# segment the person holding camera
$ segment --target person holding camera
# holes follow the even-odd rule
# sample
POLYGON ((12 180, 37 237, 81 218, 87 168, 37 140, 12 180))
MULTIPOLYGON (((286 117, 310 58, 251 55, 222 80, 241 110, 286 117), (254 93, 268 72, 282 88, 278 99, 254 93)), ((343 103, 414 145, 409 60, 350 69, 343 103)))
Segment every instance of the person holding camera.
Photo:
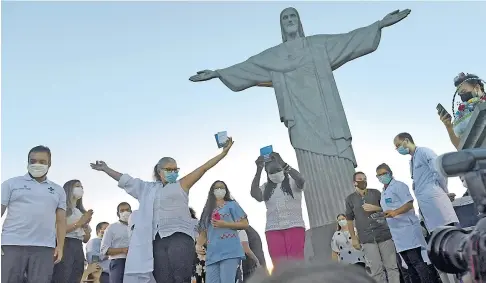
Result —
POLYGON ((452 117, 439 103, 438 108, 440 118, 447 130, 451 143, 458 149, 462 135, 467 127, 471 115, 477 104, 486 102, 486 97, 484 87, 484 81, 477 76, 478 75, 461 73, 454 78, 454 86, 456 87, 456 91, 454 94, 452 102, 452 108, 454 117, 454 121, 452 121, 452 117), (454 111, 456 94, 461 98, 462 103, 459 104, 457 111, 454 111))

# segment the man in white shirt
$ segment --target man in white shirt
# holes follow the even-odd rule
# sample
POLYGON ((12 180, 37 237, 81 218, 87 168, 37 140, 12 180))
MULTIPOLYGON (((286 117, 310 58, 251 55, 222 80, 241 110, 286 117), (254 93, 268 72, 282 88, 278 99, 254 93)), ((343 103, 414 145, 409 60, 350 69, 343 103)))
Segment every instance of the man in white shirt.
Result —
POLYGON ((110 262, 110 283, 123 283, 123 279, 125 267, 126 257, 128 253, 129 241, 129 233, 128 222, 131 212, 132 212, 131 207, 127 202, 121 202, 117 208, 117 216, 119 217, 119 221, 111 224, 107 227, 101 242, 100 256, 108 255, 110 262))
POLYGON ((54 264, 60 262, 62 258, 66 231, 66 194, 62 187, 47 179, 47 174, 51 164, 51 150, 44 146, 36 146, 28 152, 28 173, 22 176, 11 178, 2 183, 1 190, 1 216, 7 211, 7 215, 3 225, 2 238, 1 283, 15 283, 22 282, 25 274, 27 275, 27 281, 31 283, 49 283, 52 277, 54 264))

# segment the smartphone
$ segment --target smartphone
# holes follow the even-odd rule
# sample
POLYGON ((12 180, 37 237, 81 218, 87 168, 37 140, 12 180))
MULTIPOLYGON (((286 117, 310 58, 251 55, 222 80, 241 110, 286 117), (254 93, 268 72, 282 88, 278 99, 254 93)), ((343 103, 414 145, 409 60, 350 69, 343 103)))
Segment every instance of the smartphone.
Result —
POLYGON ((265 162, 271 161, 270 160, 270 156, 272 152, 273 154, 273 146, 271 145, 264 147, 260 149, 260 155, 264 157, 265 162))
POLYGON ((215 138, 217 143, 218 148, 223 148, 226 144, 228 140, 228 138, 227 131, 223 131, 221 132, 217 132, 219 133, 215 134, 215 138))
POLYGON ((100 260, 99 256, 95 255, 93 255, 92 258, 92 263, 98 263, 100 260))
POLYGON ((448 112, 442 105, 442 104, 438 103, 436 108, 440 117, 443 117, 445 115, 449 117, 451 117, 451 116, 448 112))

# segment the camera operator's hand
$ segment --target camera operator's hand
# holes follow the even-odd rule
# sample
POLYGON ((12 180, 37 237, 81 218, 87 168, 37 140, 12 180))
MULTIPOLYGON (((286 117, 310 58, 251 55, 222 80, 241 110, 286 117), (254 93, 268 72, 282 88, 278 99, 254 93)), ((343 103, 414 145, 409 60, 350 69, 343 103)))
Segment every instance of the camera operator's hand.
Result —
POLYGON ((452 120, 451 116, 447 113, 445 114, 441 116, 440 115, 440 119, 446 127, 447 128, 452 128, 452 120))

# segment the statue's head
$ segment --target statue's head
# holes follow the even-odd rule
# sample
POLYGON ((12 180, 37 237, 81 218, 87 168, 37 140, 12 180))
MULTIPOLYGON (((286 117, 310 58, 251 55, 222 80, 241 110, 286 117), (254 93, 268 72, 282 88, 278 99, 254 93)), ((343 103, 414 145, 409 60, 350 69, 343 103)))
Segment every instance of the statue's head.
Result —
POLYGON ((280 15, 280 22, 283 42, 287 41, 290 36, 294 38, 299 37, 305 37, 300 17, 298 12, 294 7, 290 7, 283 10, 280 15))

